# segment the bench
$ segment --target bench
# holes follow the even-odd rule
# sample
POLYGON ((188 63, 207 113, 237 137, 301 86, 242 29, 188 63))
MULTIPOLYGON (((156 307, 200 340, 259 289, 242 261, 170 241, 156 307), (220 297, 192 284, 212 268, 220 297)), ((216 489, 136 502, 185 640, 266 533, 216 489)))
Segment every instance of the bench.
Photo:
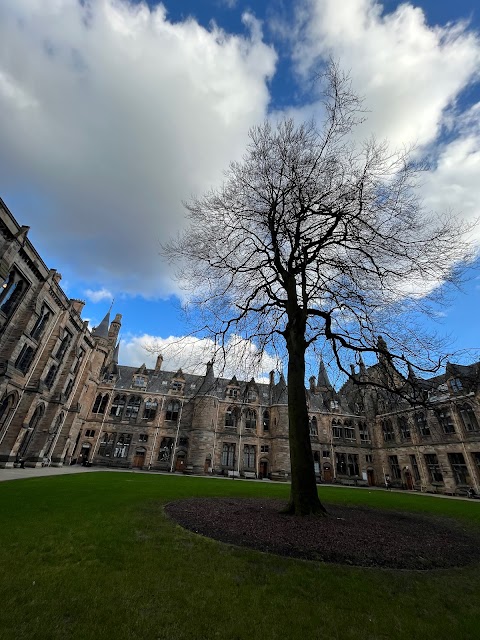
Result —
POLYGON ((244 474, 243 473, 245 479, 256 479, 256 473, 254 472, 245 471, 244 474))
POLYGON ((238 478, 240 477, 240 473, 237 471, 229 470, 228 473, 228 477, 231 478, 238 478))

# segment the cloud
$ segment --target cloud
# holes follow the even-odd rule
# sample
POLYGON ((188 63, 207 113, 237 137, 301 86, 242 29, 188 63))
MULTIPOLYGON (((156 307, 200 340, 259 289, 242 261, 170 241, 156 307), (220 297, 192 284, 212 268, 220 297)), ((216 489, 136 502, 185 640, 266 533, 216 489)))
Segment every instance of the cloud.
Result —
POLYGON ((113 295, 109 290, 105 288, 100 288, 102 289, 96 290, 86 289, 84 292, 85 296, 93 303, 97 303, 103 300, 109 299, 109 300, 113 299, 113 295))
POLYGON ((164 338, 147 334, 129 336, 121 340, 120 351, 120 364, 135 366, 139 366, 144 362, 148 368, 154 368, 157 355, 161 353, 164 358, 163 369, 174 372, 181 368, 184 373, 191 373, 201 375, 205 373, 206 364, 214 357, 214 370, 216 375, 223 377, 230 378, 236 375, 239 380, 247 380, 253 377, 258 381, 265 381, 268 377, 268 373, 272 370, 278 371, 281 367, 278 359, 266 353, 261 354, 253 343, 234 335, 226 346, 225 353, 215 348, 215 344, 211 339, 188 336, 172 336, 164 338))
POLYGON ((262 41, 260 26, 251 15, 246 17, 246 36, 230 35, 214 26, 208 31, 192 19, 171 24, 161 3, 153 9, 125 0, 74 1, 70 0, 1 0, 0 11, 0 191, 11 194, 34 193, 38 209, 22 214, 22 222, 33 226, 40 250, 65 262, 86 282, 94 282, 111 290, 151 296, 165 295, 172 291, 171 273, 159 257, 159 245, 184 224, 183 200, 219 181, 228 162, 243 151, 249 126, 264 119, 269 101, 268 81, 275 69, 276 53, 262 41))
MULTIPOLYGON (((413 143, 427 145, 434 141, 439 134, 447 109, 453 106, 462 90, 477 77, 480 61, 480 43, 477 34, 468 29, 467 23, 450 23, 443 27, 427 25, 423 10, 408 3, 399 4, 395 11, 383 13, 383 6, 374 0, 303 0, 297 12, 297 27, 294 33, 293 52, 298 73, 308 87, 316 87, 313 78, 321 69, 322 62, 330 56, 340 61, 342 68, 350 70, 353 87, 358 94, 364 96, 367 120, 358 132, 363 135, 372 131, 380 138, 388 138, 394 146, 413 143)), ((321 104, 313 102, 303 111, 309 115, 321 113, 321 104)))

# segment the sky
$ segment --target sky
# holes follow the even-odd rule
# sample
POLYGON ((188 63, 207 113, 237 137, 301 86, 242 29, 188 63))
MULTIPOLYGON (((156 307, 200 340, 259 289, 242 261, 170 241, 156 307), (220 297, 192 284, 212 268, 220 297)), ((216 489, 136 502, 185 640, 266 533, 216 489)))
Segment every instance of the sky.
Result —
MULTIPOLYGON (((47 265, 63 273, 62 285, 68 296, 86 300, 83 317, 98 325, 114 299, 112 312, 123 314, 121 363, 150 366, 155 358, 144 347, 153 345, 165 352, 165 369, 188 368, 185 353, 191 351, 190 362, 207 360, 209 341, 191 340, 189 349, 166 348, 190 331, 180 312, 180 292, 171 268, 161 260, 160 246, 187 223, 183 202, 220 184, 229 162, 240 158, 246 146, 249 128, 269 118, 292 117, 297 121, 321 117, 318 84, 313 79, 330 56, 350 73, 354 89, 364 97, 368 116, 357 135, 385 138, 394 146, 416 144, 418 155, 430 161, 421 188, 426 207, 471 221, 480 216, 480 7, 476 0, 426 0, 410 2, 363 0, 172 0, 144 3, 125 0, 0 0, 0 195, 20 223, 31 226, 29 236, 47 265)), ((457 361, 479 357, 480 271, 472 267, 462 292, 454 293, 450 306, 439 311, 437 331, 452 336, 452 349, 474 351, 451 358, 457 361)), ((264 356, 261 374, 277 366, 272 357, 264 356)), ((473 232, 473 241, 480 242, 480 226, 473 232)))

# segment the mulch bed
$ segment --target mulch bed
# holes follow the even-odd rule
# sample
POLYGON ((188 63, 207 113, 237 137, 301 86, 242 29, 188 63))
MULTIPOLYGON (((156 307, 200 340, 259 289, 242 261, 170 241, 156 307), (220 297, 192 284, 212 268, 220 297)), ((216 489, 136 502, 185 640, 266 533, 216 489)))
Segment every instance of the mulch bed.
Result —
POLYGON ((272 499, 192 498, 175 501, 166 505, 165 510, 168 515, 186 529, 222 542, 253 548, 265 552, 311 560, 369 567, 422 570, 463 566, 480 560, 480 536, 465 528, 455 520, 430 516, 360 507, 328 505, 329 517, 293 517, 279 513, 285 502, 272 499))

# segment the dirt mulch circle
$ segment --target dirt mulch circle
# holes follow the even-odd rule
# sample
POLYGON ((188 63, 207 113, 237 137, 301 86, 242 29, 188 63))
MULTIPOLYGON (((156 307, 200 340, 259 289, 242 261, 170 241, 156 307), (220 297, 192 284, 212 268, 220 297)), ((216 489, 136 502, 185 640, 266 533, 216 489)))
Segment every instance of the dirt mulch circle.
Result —
POLYGON ((418 570, 457 567, 480 561, 480 535, 464 527, 457 521, 438 517, 360 507, 328 505, 329 517, 293 517, 279 513, 286 503, 273 499, 212 498, 192 498, 179 500, 165 505, 165 511, 170 517, 186 529, 222 542, 248 547, 265 552, 304 559, 358 566, 418 570))

